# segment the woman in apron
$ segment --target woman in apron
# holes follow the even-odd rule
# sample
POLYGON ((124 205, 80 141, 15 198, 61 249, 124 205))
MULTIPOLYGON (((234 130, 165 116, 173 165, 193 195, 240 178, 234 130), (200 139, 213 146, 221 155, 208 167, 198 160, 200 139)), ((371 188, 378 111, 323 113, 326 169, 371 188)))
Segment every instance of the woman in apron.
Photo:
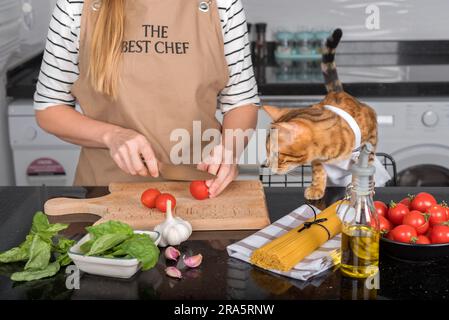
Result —
MULTIPOLYGON (((86 186, 106 185, 112 182, 146 181, 159 177, 158 164, 173 162, 173 148, 180 142, 172 137, 177 132, 188 133, 192 145, 196 125, 200 127, 200 134, 211 128, 227 133, 237 129, 255 129, 259 100, 251 62, 246 22, 241 0, 96 0, 74 1, 58 0, 50 26, 47 44, 35 96, 35 106, 38 124, 45 130, 66 141, 82 146, 74 184, 86 186), (225 118, 222 124, 216 120, 217 100, 225 118), (82 113, 75 110, 75 100, 79 103, 82 113)), ((214 152, 215 163, 201 156, 197 168, 217 175, 215 179, 208 182, 211 197, 217 196, 238 174, 236 162, 223 161, 223 152, 214 152)), ((189 159, 198 159, 198 150, 188 145, 189 159)), ((228 147, 222 141, 215 151, 228 147)), ((239 151, 233 149, 233 159, 238 158, 239 151)))

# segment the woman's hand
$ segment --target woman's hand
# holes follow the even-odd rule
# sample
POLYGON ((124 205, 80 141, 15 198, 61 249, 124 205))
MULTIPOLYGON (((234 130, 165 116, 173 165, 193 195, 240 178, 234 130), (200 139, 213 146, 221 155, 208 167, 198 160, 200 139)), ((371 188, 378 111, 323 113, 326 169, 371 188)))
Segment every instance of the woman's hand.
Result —
POLYGON ((219 145, 214 148, 211 156, 207 158, 196 167, 202 171, 206 171, 217 176, 215 179, 206 181, 206 185, 208 186, 209 190, 209 194, 211 198, 217 197, 229 184, 237 178, 239 173, 237 164, 232 161, 225 161, 225 159, 230 159, 230 155, 226 156, 222 145, 219 145))
POLYGON ((159 177, 158 163, 151 145, 145 136, 131 129, 115 128, 105 134, 103 139, 110 152, 112 158, 120 169, 129 174, 133 175, 148 176, 149 174, 153 177, 159 177))

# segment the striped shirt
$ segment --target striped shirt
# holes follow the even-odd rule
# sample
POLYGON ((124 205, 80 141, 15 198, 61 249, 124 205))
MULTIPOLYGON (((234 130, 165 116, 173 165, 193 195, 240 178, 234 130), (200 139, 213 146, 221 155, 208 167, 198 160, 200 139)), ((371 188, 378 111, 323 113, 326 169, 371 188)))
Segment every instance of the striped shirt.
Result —
MULTIPOLYGON (((76 102, 74 97, 71 93, 72 86, 79 76, 79 41, 81 18, 84 1, 80 0, 57 0, 50 24, 43 60, 34 98, 34 109, 43 110, 49 107, 61 104, 75 106, 76 102)), ((216 0, 217 2, 224 40, 224 51, 228 66, 229 76, 229 81, 227 85, 218 95, 218 107, 225 112, 243 105, 254 104, 259 105, 260 101, 252 64, 246 17, 242 4, 242 0, 216 0)))

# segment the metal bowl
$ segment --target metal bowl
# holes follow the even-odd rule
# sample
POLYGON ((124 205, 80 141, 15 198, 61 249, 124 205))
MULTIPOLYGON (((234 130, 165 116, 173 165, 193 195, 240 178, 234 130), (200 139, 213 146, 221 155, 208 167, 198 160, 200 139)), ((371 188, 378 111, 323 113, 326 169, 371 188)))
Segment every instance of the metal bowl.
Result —
POLYGON ((381 238, 380 245, 380 250, 381 254, 386 254, 394 258, 402 260, 423 262, 424 261, 430 261, 442 259, 449 257, 449 243, 441 244, 410 244, 393 241, 385 238, 381 238))

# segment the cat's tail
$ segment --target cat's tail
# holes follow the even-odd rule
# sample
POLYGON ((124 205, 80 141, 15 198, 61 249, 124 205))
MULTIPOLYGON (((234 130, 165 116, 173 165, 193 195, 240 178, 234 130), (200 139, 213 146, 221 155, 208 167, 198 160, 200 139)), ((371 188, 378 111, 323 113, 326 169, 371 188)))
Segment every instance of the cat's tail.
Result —
POLYGON ((341 39, 343 34, 342 30, 338 28, 334 30, 331 36, 327 39, 325 47, 323 49, 321 67, 324 78, 325 85, 328 92, 339 92, 343 91, 343 86, 341 82, 338 77, 337 68, 335 62, 335 55, 336 49, 341 39))

